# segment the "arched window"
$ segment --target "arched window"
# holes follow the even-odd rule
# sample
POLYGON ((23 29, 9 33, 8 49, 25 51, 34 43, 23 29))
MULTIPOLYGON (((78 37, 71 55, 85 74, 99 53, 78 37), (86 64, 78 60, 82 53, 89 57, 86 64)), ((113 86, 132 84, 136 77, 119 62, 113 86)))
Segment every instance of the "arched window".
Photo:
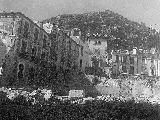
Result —
POLYGON ((23 71, 24 73, 24 65, 23 64, 19 64, 18 69, 18 79, 22 79, 24 76, 23 71))

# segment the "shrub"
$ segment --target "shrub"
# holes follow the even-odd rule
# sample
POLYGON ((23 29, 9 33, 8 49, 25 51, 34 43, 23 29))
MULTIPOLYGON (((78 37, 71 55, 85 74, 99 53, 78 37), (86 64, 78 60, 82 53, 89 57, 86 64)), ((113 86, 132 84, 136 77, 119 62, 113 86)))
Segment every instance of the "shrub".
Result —
POLYGON ((30 106, 31 105, 31 101, 27 101, 25 97, 21 95, 19 95, 13 100, 13 104, 26 106, 30 106))
POLYGON ((6 111, 4 113, 0 113, 1 116, 4 115, 4 119, 8 119, 12 116, 14 120, 16 117, 20 119, 23 117, 29 116, 28 118, 33 119, 31 118, 38 119, 90 119, 112 119, 125 120, 129 120, 133 118, 142 119, 159 119, 159 106, 156 104, 151 104, 147 102, 141 101, 143 102, 137 102, 137 104, 135 100, 128 100, 116 99, 111 96, 104 96, 98 97, 94 99, 89 98, 73 99, 65 99, 61 97, 63 99, 57 98, 59 97, 52 96, 47 100, 42 101, 41 104, 39 98, 43 96, 42 94, 37 94, 36 91, 33 95, 29 94, 31 99, 27 101, 27 96, 20 94, 13 99, 11 100, 6 97, 6 93, 4 92, 0 92, 3 99, 3 101, 1 98, 1 110, 2 110, 6 111), (35 93, 37 96, 36 100, 39 100, 36 105, 31 104, 32 101, 35 97, 35 93), (82 104, 80 103, 85 100, 86 101, 82 104), (3 110, 6 108, 8 110, 3 110))

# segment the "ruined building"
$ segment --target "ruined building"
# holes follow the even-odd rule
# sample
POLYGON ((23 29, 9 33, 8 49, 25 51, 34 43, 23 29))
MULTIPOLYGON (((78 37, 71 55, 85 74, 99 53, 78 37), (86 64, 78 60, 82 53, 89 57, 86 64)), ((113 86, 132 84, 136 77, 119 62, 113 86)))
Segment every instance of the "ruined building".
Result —
POLYGON ((79 51, 81 46, 78 44, 64 32, 55 27, 54 30, 52 28, 51 33, 46 32, 43 28, 43 23, 38 22, 38 24, 34 22, 23 14, 19 12, 15 13, 0 13, 0 37, 2 45, 5 47, 3 54, 2 53, 4 59, 0 61, 3 69, 3 80, 1 81, 1 85, 31 85, 35 84, 44 85, 53 83, 53 76, 57 76, 56 74, 59 69, 69 70, 76 66, 79 67, 79 51))
POLYGON ((37 76, 38 78, 38 73, 48 66, 50 62, 49 57, 51 45, 51 40, 49 39, 49 35, 40 27, 36 24, 30 19, 23 14, 18 12, 16 13, 0 13, 1 33, 1 39, 7 48, 7 51, 2 65, 3 69, 3 81, 0 83, 3 85, 12 85, 17 83, 17 84, 21 83, 22 84, 30 84, 35 82, 34 80, 37 76))

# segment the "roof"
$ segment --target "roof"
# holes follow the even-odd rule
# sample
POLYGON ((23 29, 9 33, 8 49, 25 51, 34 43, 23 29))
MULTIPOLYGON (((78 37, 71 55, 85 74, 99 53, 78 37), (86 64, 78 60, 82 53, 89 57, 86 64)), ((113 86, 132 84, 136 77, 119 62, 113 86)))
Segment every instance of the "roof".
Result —
POLYGON ((14 17, 13 18, 17 16, 17 15, 21 17, 21 16, 25 18, 31 22, 33 24, 44 32, 49 36, 49 35, 44 29, 40 27, 32 20, 28 17, 23 14, 24 13, 18 12, 2 12, 4 13, 0 13, 0 17, 3 16, 7 17, 8 16, 14 17))

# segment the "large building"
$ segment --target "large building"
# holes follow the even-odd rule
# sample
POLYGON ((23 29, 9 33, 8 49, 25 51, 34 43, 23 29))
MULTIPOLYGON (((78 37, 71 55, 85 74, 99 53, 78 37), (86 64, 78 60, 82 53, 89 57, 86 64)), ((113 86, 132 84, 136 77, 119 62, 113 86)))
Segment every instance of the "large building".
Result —
POLYGON ((1 40, 5 42, 2 43, 5 43, 7 47, 7 53, 4 60, 2 67, 3 67, 3 80, 1 84, 3 85, 24 84, 33 84, 36 82, 35 79, 43 76, 38 76, 40 72, 48 66, 49 66, 50 57, 48 56, 50 55, 51 41, 49 37, 48 33, 44 32, 46 31, 40 27, 36 24, 30 19, 23 14, 19 12, 15 13, 8 13, 2 12, 4 13, 0 13, 0 19, 1 27, 0 25, 1 35, 1 40))
POLYGON ((54 75, 54 73, 57 78, 57 74, 59 70, 61 71, 70 70, 74 68, 80 69, 83 63, 80 59, 80 57, 83 53, 79 52, 84 49, 82 49, 82 45, 78 43, 74 40, 64 31, 60 29, 53 25, 48 29, 43 29, 49 27, 44 23, 38 22, 34 22, 23 14, 19 12, 15 13, 0 13, 1 33, 1 40, 3 44, 5 44, 6 53, 5 56, 4 61, 2 65, 3 69, 3 81, 0 83, 3 85, 9 85, 20 84, 24 85, 41 84, 46 84, 53 81, 51 81, 54 75))

